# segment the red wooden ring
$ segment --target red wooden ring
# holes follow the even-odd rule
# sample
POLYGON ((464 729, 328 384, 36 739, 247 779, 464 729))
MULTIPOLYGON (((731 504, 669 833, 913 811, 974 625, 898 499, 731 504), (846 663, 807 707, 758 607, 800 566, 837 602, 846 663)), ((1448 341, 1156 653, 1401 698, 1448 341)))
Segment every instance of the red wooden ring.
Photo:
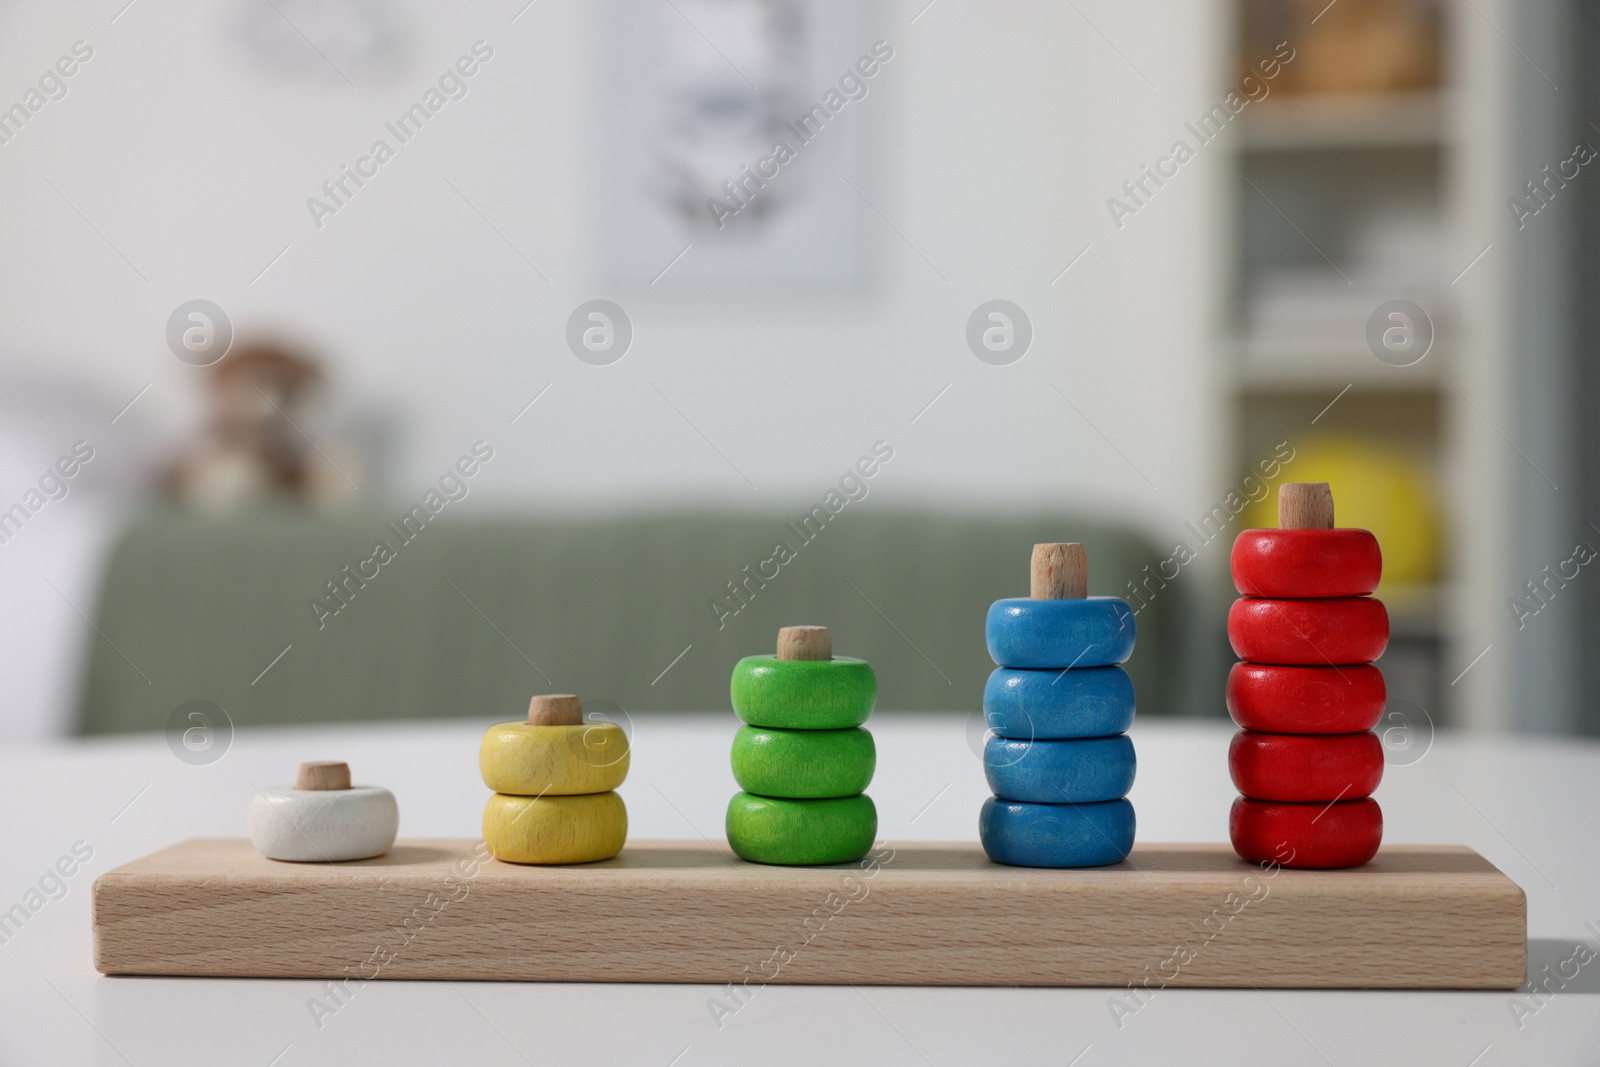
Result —
POLYGON ((1310 600, 1242 598, 1233 603, 1228 620, 1228 632, 1231 645, 1239 658, 1253 663, 1322 666, 1369 663, 1381 657, 1388 643, 1390 622, 1383 603, 1369 596, 1310 600))
POLYGON ((1232 667, 1226 685, 1226 706, 1235 724, 1248 730, 1290 734, 1344 734, 1370 730, 1379 722, 1386 704, 1386 687, 1382 671, 1371 665, 1328 667, 1268 665, 1239 662, 1232 667))
POLYGON ((1364 596, 1375 591, 1382 574, 1381 548, 1373 534, 1364 529, 1253 529, 1240 532, 1230 553, 1233 581, 1241 595, 1284 598, 1318 598, 1364 596))
POLYGON ((1374 858, 1382 839, 1382 813, 1378 803, 1370 798, 1334 803, 1282 803, 1238 797, 1230 812, 1230 839, 1237 853, 1247 861, 1260 864, 1271 862, 1289 868, 1338 868, 1359 866, 1374 858))
POLYGON ((1368 797, 1380 783, 1384 765, 1382 745, 1375 733, 1307 735, 1273 734, 1246 730, 1236 733, 1230 745, 1228 760, 1231 777, 1239 792, 1250 799, 1287 802, 1346 801, 1368 797))

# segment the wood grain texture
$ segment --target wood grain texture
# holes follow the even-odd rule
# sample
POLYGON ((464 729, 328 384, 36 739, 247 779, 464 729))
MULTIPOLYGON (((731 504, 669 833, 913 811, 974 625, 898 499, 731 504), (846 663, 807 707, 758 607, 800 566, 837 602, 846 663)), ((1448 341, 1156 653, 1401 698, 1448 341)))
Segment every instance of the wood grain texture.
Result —
POLYGON ((1230 644, 1241 660, 1259 665, 1331 667, 1372 663, 1382 657, 1390 639, 1390 622, 1385 604, 1373 597, 1297 599, 1244 598, 1237 599, 1229 609, 1227 628, 1230 644))
POLYGON ((1330 485, 1324 482, 1294 482, 1282 484, 1279 489, 1278 502, 1279 529, 1333 529, 1335 525, 1335 507, 1330 485))
POLYGON ((735 714, 748 725, 777 729, 844 729, 861 726, 871 715, 877 695, 876 673, 869 663, 853 657, 834 657, 826 660, 782 659, 775 656, 745 656, 734 665, 728 691, 735 714))
POLYGON ((1083 598, 1087 596, 1087 567, 1086 554, 1081 543, 1040 543, 1033 546, 1030 564, 1030 597, 1037 599, 1083 598))
POLYGON ((528 725, 541 726, 564 726, 581 725, 584 721, 580 698, 571 694, 552 694, 550 695, 535 695, 530 700, 527 718, 528 725))
POLYGON ((1244 597, 1313 598, 1364 596, 1374 594, 1382 580, 1383 556, 1381 547, 1371 531, 1353 528, 1242 529, 1235 539, 1230 554, 1230 572, 1235 587, 1244 597))
POLYGON ((626 806, 619 794, 611 791, 578 795, 519 796, 495 793, 487 800, 481 825, 486 849, 497 859, 518 864, 562 865, 587 863, 615 857, 625 845, 628 825, 626 806))
POLYGON ((779 730, 743 725, 735 734, 730 755, 734 777, 740 789, 758 796, 795 799, 818 799, 847 797, 862 793, 870 783, 876 766, 876 747, 872 733, 861 727, 838 730, 779 730))
POLYGON ((340 761, 311 761, 300 763, 297 772, 296 789, 310 791, 347 790, 351 788, 351 774, 347 763, 340 761))
POLYGON ((749 979, 808 984, 1122 986, 1131 981, 1194 987, 1514 989, 1526 977, 1526 899, 1516 885, 1471 849, 1451 846, 1390 846, 1359 871, 1264 870, 1242 862, 1227 845, 1138 845, 1127 863, 1094 870, 1041 870, 996 866, 973 843, 880 845, 861 864, 788 869, 745 863, 706 842, 633 842, 615 859, 578 867, 517 867, 485 858, 480 843, 462 839, 401 841, 383 858, 337 865, 282 864, 263 859, 243 839, 195 839, 102 874, 93 887, 95 966, 106 974, 324 978, 725 983, 749 979), (775 946, 786 946, 792 957, 772 971, 775 946), (1186 965, 1173 962, 1178 945, 1194 952, 1186 965))
POLYGON ((862 794, 847 797, 802 799, 762 797, 741 791, 730 799, 724 825, 727 842, 734 853, 745 860, 763 864, 795 866, 817 866, 856 862, 871 851, 879 827, 876 806, 870 795, 862 794))
POLYGON ((781 627, 778 634, 776 648, 776 657, 781 660, 831 660, 832 654, 831 633, 827 627, 807 625, 781 627))
POLYGON ((536 725, 520 721, 494 724, 486 730, 479 749, 479 770, 484 784, 497 793, 526 796, 556 796, 601 793, 616 789, 625 779, 631 764, 631 750, 626 732, 615 723, 601 721, 585 725, 536 725))

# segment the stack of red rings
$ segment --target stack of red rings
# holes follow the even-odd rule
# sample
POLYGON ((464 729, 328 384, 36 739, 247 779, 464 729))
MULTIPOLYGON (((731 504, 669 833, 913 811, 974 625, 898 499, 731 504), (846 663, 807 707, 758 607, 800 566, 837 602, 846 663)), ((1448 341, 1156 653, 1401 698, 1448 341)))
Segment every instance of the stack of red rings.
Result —
MULTIPOLYGON (((1228 624, 1230 643, 1240 659, 1227 678, 1227 710, 1240 729, 1228 752, 1230 772, 1240 794, 1230 813, 1230 837, 1239 856, 1254 863, 1273 861, 1288 867, 1337 868, 1361 865, 1374 857, 1382 837, 1382 810, 1370 796, 1381 780, 1384 752, 1373 729, 1385 708, 1386 690, 1382 672, 1372 664, 1388 646, 1389 620, 1383 604, 1371 596, 1381 577, 1381 550, 1372 533, 1360 529, 1332 529, 1332 501, 1325 485, 1300 483, 1282 486, 1283 493, 1317 489, 1326 501, 1324 527, 1244 530, 1234 544, 1231 560, 1233 580, 1242 597, 1231 607, 1228 624)), ((1293 513, 1280 498, 1280 523, 1293 513)))

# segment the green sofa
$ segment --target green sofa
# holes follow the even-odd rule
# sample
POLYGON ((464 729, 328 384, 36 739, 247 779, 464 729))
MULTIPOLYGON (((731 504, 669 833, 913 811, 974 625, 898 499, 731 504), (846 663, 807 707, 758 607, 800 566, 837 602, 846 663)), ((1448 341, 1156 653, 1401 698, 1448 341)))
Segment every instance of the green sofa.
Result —
MULTIPOLYGON (((877 668, 880 710, 978 709, 990 663, 983 640, 984 611, 998 597, 1026 595, 1030 546, 1037 541, 1082 540, 1089 552, 1092 593, 1116 594, 1159 557, 1150 544, 1126 529, 1071 517, 1035 515, 1003 519, 873 511, 849 508, 806 540, 782 517, 735 514, 668 514, 582 519, 442 516, 419 531, 400 531, 389 514, 312 516, 276 512, 216 520, 170 512, 146 516, 126 530, 106 563, 77 729, 86 734, 162 729, 181 703, 200 698, 220 705, 236 725, 469 716, 487 721, 520 717, 534 692, 572 692, 630 710, 727 709, 729 671, 740 656, 771 651, 780 624, 828 624, 837 654, 864 657, 877 668)), ((1138 645, 1130 664, 1143 714, 1179 712, 1185 665, 1196 658, 1183 642, 1184 589, 1176 582, 1137 616, 1138 645)))

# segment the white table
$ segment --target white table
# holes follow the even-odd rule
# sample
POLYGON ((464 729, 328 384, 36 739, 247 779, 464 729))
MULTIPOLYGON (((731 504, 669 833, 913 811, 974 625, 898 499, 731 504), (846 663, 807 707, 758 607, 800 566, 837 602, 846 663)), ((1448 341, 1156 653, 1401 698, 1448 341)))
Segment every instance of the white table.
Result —
MULTIPOLYGON (((475 836, 485 793, 475 767, 480 722, 240 731, 222 760, 199 768, 178 761, 160 736, 16 747, 0 755, 0 805, 6 828, 0 864, 0 911, 18 902, 80 841, 93 855, 0 949, 0 1064, 266 1065, 608 1063, 688 1067, 700 1064, 1129 1064, 1184 1063, 1542 1065, 1600 1063, 1600 957, 1543 1003, 1502 993, 1163 991, 1118 1030, 1104 990, 765 987, 719 1031, 706 1005, 714 987, 372 982, 318 1027, 306 1002, 322 990, 314 981, 104 978, 91 967, 90 881, 116 865, 190 836, 241 836, 251 787, 290 781, 300 759, 346 758, 358 779, 389 786, 400 798, 403 836, 475 836), (1539 1009, 1516 1023, 1513 999, 1539 1009)), ((1388 842, 1468 843, 1511 875, 1528 893, 1531 969, 1566 960, 1579 940, 1600 941, 1600 853, 1594 842, 1600 807, 1600 744, 1441 736, 1420 762, 1388 769, 1380 792, 1388 842)), ((965 715, 875 716, 880 765, 872 789, 887 840, 972 839, 985 786, 965 715)), ((724 806, 735 789, 728 763, 732 715, 637 715, 632 770, 625 787, 633 838, 719 836, 724 806)), ((1143 841, 1224 841, 1229 802, 1226 724, 1144 722, 1134 730, 1141 766, 1133 796, 1143 841)))

